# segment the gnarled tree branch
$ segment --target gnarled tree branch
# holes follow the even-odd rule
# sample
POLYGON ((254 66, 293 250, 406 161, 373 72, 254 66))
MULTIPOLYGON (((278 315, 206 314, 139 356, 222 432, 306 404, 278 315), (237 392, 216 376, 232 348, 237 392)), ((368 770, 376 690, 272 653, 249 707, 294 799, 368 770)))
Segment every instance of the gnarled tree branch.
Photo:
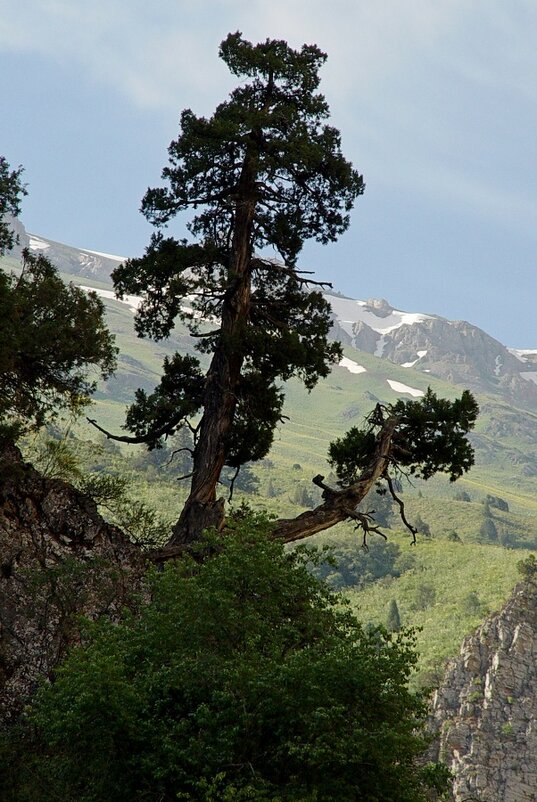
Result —
POLYGON ((315 477, 317 485, 323 488, 324 502, 312 510, 309 510, 292 519, 279 519, 274 523, 273 536, 286 542, 291 542, 305 538, 329 528, 338 523, 354 516, 354 510, 380 478, 384 477, 391 455, 392 438, 399 421, 397 417, 389 417, 383 424, 377 438, 375 452, 368 467, 363 471, 357 481, 348 487, 341 490, 333 490, 322 483, 323 477, 315 477))

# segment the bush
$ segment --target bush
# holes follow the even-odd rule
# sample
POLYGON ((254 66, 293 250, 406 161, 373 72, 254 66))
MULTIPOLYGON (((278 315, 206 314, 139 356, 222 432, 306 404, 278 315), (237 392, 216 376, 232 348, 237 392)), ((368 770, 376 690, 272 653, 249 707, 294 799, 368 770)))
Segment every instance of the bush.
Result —
POLYGON ((517 570, 526 581, 537 582, 537 561, 536 556, 532 554, 524 560, 519 561, 517 564, 517 570))
POLYGON ((509 506, 507 501, 500 497, 488 494, 487 494, 483 502, 484 504, 502 511, 509 512, 509 506))
POLYGON ((399 546, 395 543, 382 540, 374 540, 370 538, 367 552, 360 548, 357 542, 353 542, 350 546, 340 545, 328 550, 330 559, 313 566, 313 573, 318 577, 326 580, 332 588, 339 590, 350 587, 361 589, 384 577, 397 577, 413 566, 414 558, 403 560, 399 546))
POLYGON ((262 802, 353 802, 368 799, 389 802, 419 802, 427 798, 427 787, 446 785, 446 771, 440 766, 422 766, 418 760, 428 739, 423 735, 426 707, 421 697, 408 691, 407 680, 416 659, 409 634, 393 636, 380 629, 365 632, 356 619, 341 607, 341 600, 308 572, 306 565, 312 554, 299 550, 290 553, 267 537, 267 522, 237 524, 235 533, 213 543, 213 556, 200 563, 186 558, 150 576, 151 603, 142 603, 138 614, 114 626, 105 621, 89 626, 84 644, 73 651, 52 685, 41 688, 29 717, 29 726, 16 745, 0 744, 0 798, 19 802, 63 800, 82 802, 171 802, 178 799, 202 802, 262 802))
POLYGON ((432 585, 424 584, 420 584, 416 590, 415 601, 412 607, 414 610, 423 611, 435 604, 436 599, 436 593, 435 589, 432 585))
POLYGON ((492 518, 486 517, 485 518, 480 528, 479 533, 479 540, 487 542, 497 542, 498 538, 497 528, 492 518))

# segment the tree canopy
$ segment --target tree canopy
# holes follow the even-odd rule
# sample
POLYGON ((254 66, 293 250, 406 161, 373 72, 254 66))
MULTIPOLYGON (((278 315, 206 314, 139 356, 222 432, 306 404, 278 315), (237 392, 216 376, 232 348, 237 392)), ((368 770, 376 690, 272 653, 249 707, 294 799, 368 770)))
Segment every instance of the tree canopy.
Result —
MULTIPOLYGON (((317 283, 296 266, 300 250, 308 238, 326 245, 346 230, 353 201, 364 191, 363 179, 341 153, 340 132, 328 125, 329 107, 318 89, 319 69, 327 57, 314 45, 294 50, 281 40, 268 40, 254 46, 238 33, 228 35, 220 47, 220 56, 241 83, 209 118, 196 116, 189 108, 181 114, 179 136, 169 145, 169 163, 162 173, 165 186, 147 190, 141 210, 157 228, 144 255, 119 266, 112 275, 119 297, 129 292, 143 297, 134 322, 139 335, 158 339, 168 336, 179 319, 196 339, 199 356, 177 354, 165 360, 162 381, 151 394, 139 389, 125 419, 129 435, 114 438, 155 447, 186 425, 194 432, 190 493, 170 541, 176 549, 195 542, 208 526, 224 526, 224 501, 216 495, 222 471, 264 458, 270 449, 276 426, 281 422, 284 397, 282 383, 296 375, 310 391, 341 357, 341 345, 329 339, 332 312, 317 283), (161 229, 183 212, 190 212, 189 240, 165 236, 161 229)), ((285 540, 300 539, 350 517, 367 532, 378 530, 367 513, 357 513, 355 508, 375 484, 384 483, 413 535, 416 531, 407 521, 395 487, 402 471, 428 478, 443 470, 454 480, 473 463, 473 451, 465 437, 474 424, 478 407, 469 392, 456 401, 440 400, 430 390, 423 399, 386 406, 378 405, 362 430, 355 428, 331 446, 329 457, 341 485, 331 489, 320 475, 313 480, 324 492, 323 504, 292 520, 277 521, 274 534, 285 540)))
POLYGON ((52 684, 42 688, 22 730, 22 760, 18 760, 16 742, 0 744, 0 793, 8 801, 74 799, 78 802, 167 801, 216 802, 280 800, 284 802, 422 802, 431 787, 444 788, 447 772, 440 766, 424 766, 420 758, 427 741, 425 726, 427 708, 422 698, 408 690, 407 679, 415 661, 411 635, 392 636, 381 630, 365 631, 327 587, 312 576, 305 566, 312 554, 302 551, 289 552, 268 537, 270 527, 262 520, 237 520, 224 540, 213 540, 214 555, 200 564, 187 557, 152 576, 150 600, 142 603, 139 612, 116 625, 103 621, 88 628, 82 647, 74 650, 52 684))
MULTIPOLYGON (((89 400, 88 396, 95 387, 95 380, 87 372, 93 368, 106 378, 115 367, 116 348, 104 322, 104 306, 95 293, 88 294, 72 284, 65 285, 48 259, 24 250, 21 269, 18 273, 0 272, 0 435, 14 437, 51 421, 61 410, 77 410, 89 400)), ((11 171, 6 160, 0 156, 0 255, 14 245, 14 235, 4 215, 19 213, 21 195, 27 194, 21 182, 22 167, 11 171)))

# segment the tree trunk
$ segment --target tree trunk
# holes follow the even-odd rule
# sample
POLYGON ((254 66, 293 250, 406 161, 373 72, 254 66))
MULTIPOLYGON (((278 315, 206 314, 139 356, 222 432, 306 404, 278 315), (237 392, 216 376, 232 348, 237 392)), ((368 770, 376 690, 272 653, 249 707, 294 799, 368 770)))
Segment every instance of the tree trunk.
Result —
POLYGON ((223 301, 220 339, 207 374, 203 416, 201 421, 193 462, 193 472, 190 493, 172 535, 170 545, 189 544, 199 539, 205 529, 212 527, 221 528, 224 523, 224 500, 217 498, 216 489, 226 458, 226 437, 232 425, 236 404, 236 389, 240 379, 244 358, 242 351, 243 333, 249 318, 251 291, 252 230, 255 213, 255 185, 257 154, 253 146, 246 152, 237 192, 235 220, 227 287, 223 301))

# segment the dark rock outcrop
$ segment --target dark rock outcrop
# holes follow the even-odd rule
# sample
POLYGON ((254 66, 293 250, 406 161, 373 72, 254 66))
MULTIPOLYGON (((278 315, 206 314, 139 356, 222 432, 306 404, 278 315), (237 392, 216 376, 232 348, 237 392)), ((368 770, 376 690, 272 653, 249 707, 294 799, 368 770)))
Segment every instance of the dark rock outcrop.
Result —
POLYGON ((122 608, 130 603, 144 571, 143 560, 138 549, 117 528, 106 523, 99 515, 94 502, 61 480, 44 478, 30 465, 23 462, 19 450, 10 445, 0 449, 0 721, 15 717, 41 677, 50 677, 68 647, 79 639, 79 616, 117 615, 122 608))

